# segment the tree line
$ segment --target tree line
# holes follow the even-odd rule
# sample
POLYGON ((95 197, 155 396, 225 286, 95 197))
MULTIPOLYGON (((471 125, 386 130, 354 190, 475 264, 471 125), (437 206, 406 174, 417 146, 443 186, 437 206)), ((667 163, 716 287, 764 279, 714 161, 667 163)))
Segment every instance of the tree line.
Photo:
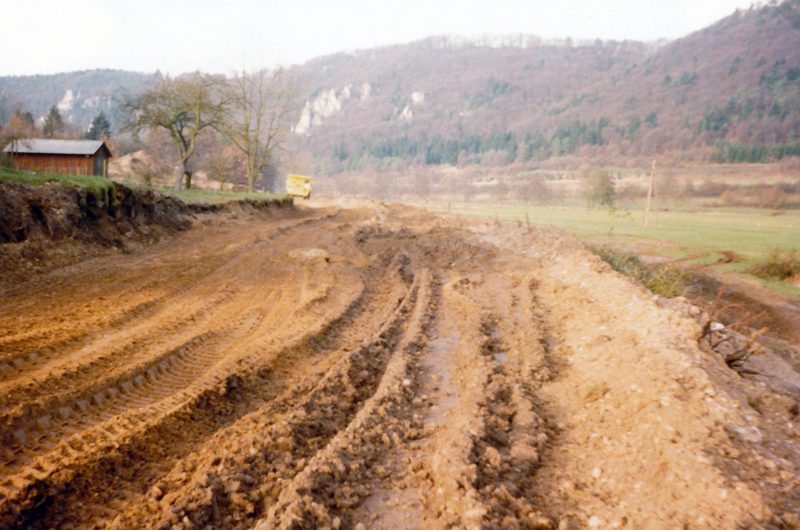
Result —
MULTIPOLYGON (((203 168, 213 172, 231 164, 210 159, 203 150, 223 148, 237 153, 247 180, 248 190, 253 191, 255 182, 282 153, 291 130, 291 122, 297 109, 298 81, 292 72, 283 68, 240 71, 229 77, 196 73, 173 78, 159 76, 134 93, 121 93, 114 101, 123 118, 120 132, 130 134, 135 143, 142 143, 142 138, 159 132, 166 133, 175 150, 180 170, 174 181, 174 189, 190 188, 198 154, 203 168)), ((111 136, 111 125, 102 111, 94 118, 87 132, 64 122, 56 106, 52 106, 41 126, 37 127, 31 114, 18 109, 7 119, 0 121, 0 142, 4 145, 27 138, 90 139, 106 139, 111 136)))
POLYGON ((457 138, 448 138, 440 134, 413 138, 407 134, 391 137, 366 137, 359 140, 356 149, 349 150, 343 138, 332 150, 331 158, 342 163, 345 170, 361 170, 364 160, 375 160, 380 167, 382 160, 431 165, 467 165, 484 163, 488 160, 505 164, 519 160, 526 162, 574 153, 583 145, 603 145, 603 130, 611 124, 608 117, 602 119, 585 122, 577 120, 559 125, 552 133, 543 128, 530 131, 521 139, 515 132, 497 131, 485 134, 464 134, 457 138))
POLYGON ((748 145, 718 140, 714 145, 716 152, 716 161, 722 163, 763 163, 774 162, 789 156, 800 156, 800 141, 793 141, 782 143, 776 143, 765 145, 748 145))

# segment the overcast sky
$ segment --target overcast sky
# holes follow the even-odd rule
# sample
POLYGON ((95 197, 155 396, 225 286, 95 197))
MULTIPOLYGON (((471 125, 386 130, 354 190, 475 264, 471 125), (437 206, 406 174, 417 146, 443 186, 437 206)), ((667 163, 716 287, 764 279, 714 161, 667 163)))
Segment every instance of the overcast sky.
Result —
POLYGON ((0 17, 6 21, 0 33, 0 76, 44 74, 99 68, 119 69, 150 73, 157 70, 174 75, 195 70, 227 74, 237 69, 297 64, 321 55, 413 41, 434 35, 478 36, 517 33, 531 34, 546 38, 641 40, 675 39, 701 29, 739 9, 749 9, 753 0, 346 0, 335 2, 322 0, 0 0, 0 17))

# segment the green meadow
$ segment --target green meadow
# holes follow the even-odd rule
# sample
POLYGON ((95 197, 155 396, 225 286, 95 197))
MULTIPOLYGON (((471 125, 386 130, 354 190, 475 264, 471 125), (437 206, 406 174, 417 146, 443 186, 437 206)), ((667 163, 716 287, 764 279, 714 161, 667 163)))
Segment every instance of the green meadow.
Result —
MULTIPOLYGON (((643 227, 643 209, 608 209, 577 207, 530 205, 522 203, 442 203, 422 202, 417 204, 432 212, 449 212, 460 215, 491 218, 524 226, 553 227, 575 235, 591 246, 612 244, 627 248, 637 254, 658 254, 688 263, 709 264, 743 275, 749 267, 767 260, 776 250, 784 253, 800 249, 800 210, 779 211, 756 209, 724 209, 651 211, 648 220, 648 227, 643 227), (731 262, 731 252, 740 259, 731 262)), ((768 287, 792 295, 800 295, 800 289, 785 283, 769 280, 763 280, 768 287)))

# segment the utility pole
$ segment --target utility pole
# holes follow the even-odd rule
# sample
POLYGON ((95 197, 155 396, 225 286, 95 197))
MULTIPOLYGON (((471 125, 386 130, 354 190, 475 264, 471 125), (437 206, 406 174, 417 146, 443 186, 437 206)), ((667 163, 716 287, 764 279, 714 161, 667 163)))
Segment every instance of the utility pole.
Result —
POLYGON ((655 183, 656 163, 654 158, 653 160, 651 180, 653 189, 653 207, 655 211, 656 225, 657 228, 660 228, 659 210, 658 203, 658 198, 657 187, 655 183))
POLYGON ((656 162, 653 158, 651 174, 649 184, 643 220, 642 224, 643 228, 648 226, 648 219, 651 201, 651 198, 653 194, 654 186, 654 178, 655 174, 656 162))

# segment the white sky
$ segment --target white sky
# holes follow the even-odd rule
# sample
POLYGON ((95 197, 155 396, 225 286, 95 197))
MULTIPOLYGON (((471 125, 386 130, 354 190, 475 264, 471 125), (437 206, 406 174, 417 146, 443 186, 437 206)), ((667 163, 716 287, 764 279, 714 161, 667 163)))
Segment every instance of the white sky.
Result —
POLYGON ((302 63, 317 56, 384 45, 405 43, 435 35, 477 36, 522 33, 548 38, 639 40, 676 39, 703 28, 739 9, 749 9, 753 0, 345 0, 337 2, 322 0, 0 0, 0 16, 6 22, 0 31, 0 76, 44 74, 101 68, 119 69, 149 73, 159 70, 174 75, 198 69, 210 73, 230 73, 236 69, 302 63))

